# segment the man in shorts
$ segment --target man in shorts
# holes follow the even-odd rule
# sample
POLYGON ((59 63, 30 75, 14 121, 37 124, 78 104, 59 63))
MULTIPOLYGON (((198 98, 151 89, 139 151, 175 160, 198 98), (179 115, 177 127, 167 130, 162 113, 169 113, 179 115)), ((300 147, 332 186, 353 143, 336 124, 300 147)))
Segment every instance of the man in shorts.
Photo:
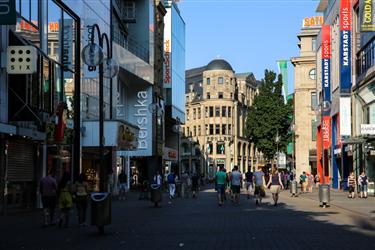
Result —
POLYGON ((231 183, 231 187, 233 194, 233 200, 234 204, 239 204, 240 190, 240 185, 242 180, 242 176, 240 172, 238 170, 238 166, 234 166, 233 170, 231 173, 230 177, 231 183))
POLYGON ((253 175, 254 175, 253 178, 255 185, 255 189, 254 194, 256 197, 256 205, 260 205, 263 197, 265 196, 265 181, 264 174, 261 168, 258 168, 253 175))
POLYGON ((252 173, 250 168, 249 168, 245 175, 245 185, 247 193, 247 199, 251 198, 250 197, 250 195, 253 189, 253 171, 252 173))
POLYGON ((226 183, 226 174, 223 166, 221 166, 219 171, 216 173, 215 177, 216 189, 218 193, 218 202, 219 206, 222 206, 224 202, 225 189, 226 183))

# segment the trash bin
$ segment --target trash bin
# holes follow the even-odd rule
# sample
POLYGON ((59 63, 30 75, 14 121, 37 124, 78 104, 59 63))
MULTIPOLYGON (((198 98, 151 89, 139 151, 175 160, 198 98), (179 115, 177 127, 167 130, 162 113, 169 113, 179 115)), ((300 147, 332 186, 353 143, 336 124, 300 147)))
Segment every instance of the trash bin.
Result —
POLYGON ((111 224, 111 197, 110 193, 104 192, 100 193, 92 193, 91 196, 91 224, 95 226, 102 227, 111 224))
POLYGON ((330 185, 326 184, 322 184, 320 185, 319 186, 319 198, 320 206, 323 207, 329 207, 330 205, 330 185))
POLYGON ((162 197, 161 186, 156 184, 151 184, 151 202, 155 203, 155 205, 156 207, 158 203, 162 201, 162 197))
POLYGON ((375 183, 373 182, 368 182, 368 195, 372 195, 375 196, 375 183))
POLYGON ((297 182, 295 181, 291 181, 290 186, 290 191, 292 198, 293 196, 296 197, 297 195, 297 182))

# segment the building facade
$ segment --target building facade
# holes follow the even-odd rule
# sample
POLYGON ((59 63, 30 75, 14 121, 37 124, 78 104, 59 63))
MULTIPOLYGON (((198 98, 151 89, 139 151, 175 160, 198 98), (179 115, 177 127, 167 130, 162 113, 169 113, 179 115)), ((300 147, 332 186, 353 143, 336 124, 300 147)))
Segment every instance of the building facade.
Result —
MULTIPOLYGON (((253 99, 257 92, 257 82, 252 73, 240 74, 236 74, 228 62, 221 59, 217 59, 210 62, 207 66, 193 69, 186 71, 186 123, 184 127, 184 136, 191 139, 189 140, 197 144, 201 153, 200 172, 208 178, 213 178, 217 168, 223 166, 230 172, 234 165, 238 165, 241 172, 246 172, 248 168, 254 166, 254 149, 248 138, 245 138, 244 133, 248 109, 252 103, 253 99)), ((191 171, 199 171, 196 169, 188 169, 191 171)))
POLYGON ((295 146, 294 151, 296 175, 298 176, 303 172, 317 174, 316 153, 316 113, 317 105, 316 80, 316 38, 320 30, 320 25, 304 26, 298 35, 300 52, 299 57, 290 58, 294 68, 295 79, 294 88, 294 137, 293 135, 295 146))

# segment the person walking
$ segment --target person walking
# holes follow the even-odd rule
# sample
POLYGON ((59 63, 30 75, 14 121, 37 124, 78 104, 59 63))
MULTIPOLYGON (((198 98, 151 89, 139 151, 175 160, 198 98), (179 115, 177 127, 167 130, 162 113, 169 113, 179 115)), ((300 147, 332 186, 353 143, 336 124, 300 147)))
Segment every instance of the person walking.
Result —
POLYGON ((245 174, 245 186, 247 194, 247 199, 250 199, 250 195, 253 189, 253 171, 252 173, 250 167, 247 172, 245 174))
POLYGON ((284 188, 282 181, 282 178, 280 174, 276 168, 271 175, 269 181, 267 185, 267 188, 271 183, 271 187, 270 188, 274 202, 274 206, 277 206, 278 198, 280 196, 278 196, 282 188, 283 190, 284 188))
POLYGON ((192 184, 192 197, 195 198, 196 198, 198 193, 199 187, 199 177, 197 173, 195 173, 197 172, 193 173, 191 180, 192 184))
POLYGON ((368 178, 364 171, 363 170, 360 176, 359 175, 358 181, 360 189, 360 198, 364 198, 367 199, 367 190, 368 182, 368 178))
POLYGON ((255 184, 254 195, 256 196, 256 200, 255 204, 258 205, 260 205, 263 197, 265 197, 265 175, 261 168, 262 167, 258 167, 257 171, 254 172, 253 181, 255 184))
POLYGON ((311 193, 313 192, 314 182, 314 178, 312 174, 308 174, 307 177, 307 191, 311 193))
POLYGON ((153 177, 153 183, 151 186, 151 201, 154 203, 154 207, 158 207, 159 204, 162 200, 162 196, 161 189, 163 181, 163 179, 161 175, 159 170, 157 170, 153 177))
POLYGON ((57 195, 57 183, 53 173, 52 170, 48 170, 48 175, 42 178, 40 182, 40 192, 42 201, 44 216, 44 227, 55 224, 54 223, 54 217, 56 205, 57 195))
POLYGON ((118 176, 118 180, 119 196, 119 200, 126 200, 127 182, 127 176, 124 171, 121 171, 119 175, 118 176))
POLYGON ((83 173, 81 173, 78 178, 74 186, 74 193, 75 199, 78 215, 78 220, 80 227, 87 226, 86 221, 86 213, 88 201, 88 184, 86 181, 86 175, 83 173))
POLYGON ((222 206, 224 202, 225 188, 227 180, 227 176, 224 170, 224 168, 225 167, 221 166, 219 171, 216 173, 215 178, 216 188, 218 195, 218 202, 219 206, 222 206))
POLYGON ((238 170, 238 166, 234 166, 234 168, 230 175, 231 187, 233 194, 233 203, 237 205, 239 204, 240 192, 240 187, 242 179, 242 175, 241 174, 238 170))
POLYGON ((307 182, 307 178, 306 173, 304 170, 303 172, 300 176, 300 182, 302 193, 306 193, 307 182))
POLYGON ((316 173, 315 178, 314 176, 315 187, 318 188, 319 187, 320 179, 319 173, 316 173))
POLYGON ((176 187, 176 175, 175 175, 173 170, 168 174, 167 179, 169 192, 169 196, 170 200, 174 199, 175 195, 176 187))
POLYGON ((354 171, 353 173, 352 171, 348 177, 348 189, 349 193, 348 198, 355 198, 355 194, 356 180, 354 175, 354 171))
POLYGON ((64 172, 64 173, 59 183, 58 188, 58 205, 60 209, 60 214, 59 227, 63 227, 61 226, 64 225, 64 227, 68 227, 69 223, 69 216, 70 210, 73 206, 73 201, 72 197, 71 190, 70 176, 68 172, 64 172))

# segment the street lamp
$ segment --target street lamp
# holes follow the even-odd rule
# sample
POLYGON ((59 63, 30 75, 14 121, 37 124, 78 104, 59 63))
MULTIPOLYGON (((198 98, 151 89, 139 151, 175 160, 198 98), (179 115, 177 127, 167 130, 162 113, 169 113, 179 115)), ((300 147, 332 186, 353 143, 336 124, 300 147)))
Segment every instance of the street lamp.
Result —
POLYGON ((193 139, 191 133, 190 134, 188 137, 190 150, 189 159, 189 173, 191 172, 192 166, 192 143, 193 139))
POLYGON ((276 151, 277 156, 276 163, 276 168, 278 169, 279 166, 278 165, 279 158, 278 145, 280 141, 280 137, 278 133, 278 131, 277 131, 275 140, 277 148, 277 153, 276 151))
POLYGON ((104 164, 104 83, 104 77, 109 78, 115 77, 119 71, 119 67, 117 62, 112 59, 112 53, 111 48, 108 37, 106 33, 101 34, 99 26, 96 24, 87 26, 90 37, 89 43, 83 48, 82 53, 82 58, 84 63, 95 70, 96 66, 99 66, 99 143, 100 165, 100 176, 99 191, 103 192, 107 190, 105 171, 104 164), (104 59, 103 46, 104 40, 106 43, 107 58, 104 59), (99 45, 95 43, 95 31, 97 32, 99 43, 99 45))

